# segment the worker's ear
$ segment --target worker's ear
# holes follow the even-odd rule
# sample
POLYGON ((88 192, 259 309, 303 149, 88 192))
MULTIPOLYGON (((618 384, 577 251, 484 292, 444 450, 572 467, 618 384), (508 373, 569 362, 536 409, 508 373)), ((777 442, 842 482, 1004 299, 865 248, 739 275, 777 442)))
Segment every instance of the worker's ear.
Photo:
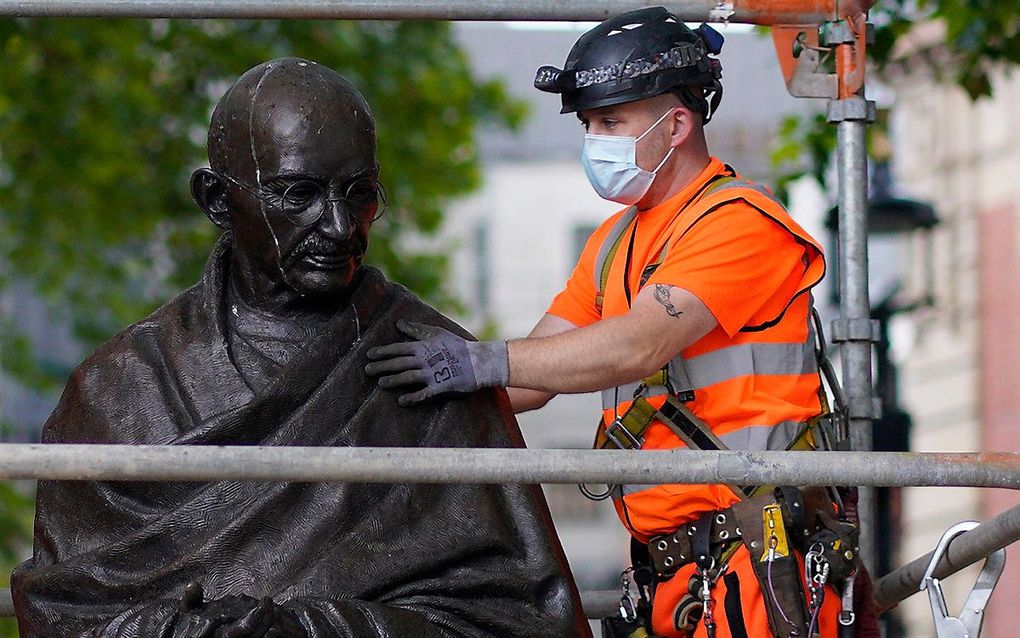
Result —
POLYGON ((195 170, 191 178, 191 191, 193 199, 215 225, 224 230, 232 228, 226 194, 226 186, 222 178, 210 168, 205 167, 195 170))
POLYGON ((695 120, 695 118, 701 118, 700 114, 695 114, 685 106, 681 105, 676 105, 670 117, 673 126, 670 138, 670 146, 675 147, 682 146, 691 136, 699 120, 695 120))

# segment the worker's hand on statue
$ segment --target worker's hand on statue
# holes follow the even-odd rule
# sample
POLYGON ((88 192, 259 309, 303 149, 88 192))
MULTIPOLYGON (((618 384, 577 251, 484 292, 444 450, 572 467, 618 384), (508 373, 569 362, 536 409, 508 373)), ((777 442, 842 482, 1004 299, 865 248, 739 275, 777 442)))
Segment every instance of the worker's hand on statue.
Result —
POLYGON ((417 388, 398 396, 398 404, 407 407, 440 395, 471 392, 483 387, 502 387, 507 385, 509 377, 509 366, 506 342, 499 341, 468 341, 442 328, 402 320, 397 322, 397 330, 416 341, 401 342, 370 349, 366 355, 373 361, 364 368, 367 375, 379 377, 379 385, 383 388, 417 388))

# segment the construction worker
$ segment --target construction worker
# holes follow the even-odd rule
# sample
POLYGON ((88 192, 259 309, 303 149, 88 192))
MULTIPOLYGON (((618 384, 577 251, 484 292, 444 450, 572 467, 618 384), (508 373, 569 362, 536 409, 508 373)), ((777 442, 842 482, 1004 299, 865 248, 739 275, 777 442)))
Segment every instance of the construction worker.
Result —
MULTIPOLYGON (((526 339, 470 343, 440 328, 407 323, 398 325, 413 341, 375 348, 366 369, 385 388, 411 388, 398 399, 408 407, 437 395, 505 385, 516 412, 539 408, 556 394, 601 391, 604 413, 595 446, 602 448, 674 449, 688 445, 703 449, 778 450, 788 449, 823 410, 810 292, 826 272, 821 248, 766 188, 746 181, 708 152, 704 129, 721 100, 720 35, 706 25, 694 31, 664 8, 649 8, 611 18, 579 37, 562 68, 541 67, 535 87, 562 95, 563 113, 575 113, 587 130, 581 159, 592 186, 602 197, 626 206, 592 233, 568 282, 526 339)), ((745 490, 723 485, 618 485, 610 490, 621 521, 638 542, 649 546, 655 579, 650 628, 659 637, 836 636, 843 593, 831 587, 838 572, 849 573, 854 567, 822 561, 812 526, 790 520, 807 510, 810 519, 833 519, 829 504, 810 506, 792 492, 779 499, 773 493, 748 499, 745 490)), ((827 550, 854 548, 849 526, 829 525, 827 550)))

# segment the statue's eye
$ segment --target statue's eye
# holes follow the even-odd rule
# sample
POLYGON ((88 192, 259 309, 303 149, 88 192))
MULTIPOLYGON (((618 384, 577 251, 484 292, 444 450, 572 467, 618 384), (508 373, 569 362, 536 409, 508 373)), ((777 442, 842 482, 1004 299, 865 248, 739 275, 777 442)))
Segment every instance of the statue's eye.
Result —
POLYGON ((364 204, 378 199, 378 184, 375 179, 367 178, 363 178, 352 183, 348 188, 345 197, 345 199, 354 204, 364 204))
POLYGON ((282 197, 284 206, 290 208, 303 208, 309 206, 313 203, 322 195, 323 191, 322 187, 316 182, 309 180, 302 180, 289 185, 285 190, 282 197))

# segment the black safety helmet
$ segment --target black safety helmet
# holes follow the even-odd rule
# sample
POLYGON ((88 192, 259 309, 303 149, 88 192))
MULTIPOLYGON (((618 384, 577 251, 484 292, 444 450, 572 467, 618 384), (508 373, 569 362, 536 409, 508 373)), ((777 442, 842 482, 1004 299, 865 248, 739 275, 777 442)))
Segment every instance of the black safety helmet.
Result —
POLYGON ((562 94, 562 114, 645 99, 668 92, 675 92, 685 105, 704 116, 704 122, 709 121, 721 99, 721 63, 710 55, 719 54, 724 37, 705 23, 694 31, 662 6, 628 12, 603 22, 579 38, 568 55, 564 69, 544 65, 538 70, 534 84, 541 91, 562 94))

